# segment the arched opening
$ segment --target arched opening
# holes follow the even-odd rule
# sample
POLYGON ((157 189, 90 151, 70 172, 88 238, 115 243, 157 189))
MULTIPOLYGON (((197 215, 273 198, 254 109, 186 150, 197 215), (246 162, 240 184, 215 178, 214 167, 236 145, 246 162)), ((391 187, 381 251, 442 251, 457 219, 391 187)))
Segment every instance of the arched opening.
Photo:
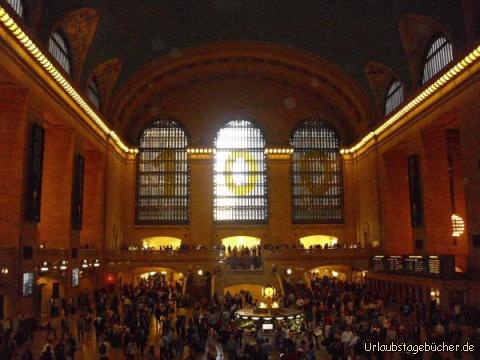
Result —
POLYGON ((267 221, 267 207, 266 164, 266 159, 264 151, 265 141, 261 130, 248 120, 235 120, 228 123, 218 131, 215 143, 216 148, 214 166, 214 220, 218 222, 227 222, 260 223, 267 221))
POLYGON ((227 237, 222 239, 221 242, 224 247, 233 249, 235 246, 237 249, 244 248, 251 248, 259 246, 261 242, 261 239, 256 237, 248 236, 230 236, 232 237, 227 237))
POLYGON ((338 238, 333 236, 325 235, 313 235, 309 236, 306 236, 299 239, 301 244, 305 249, 316 248, 326 248, 324 247, 330 248, 335 246, 338 242, 338 238))
POLYGON ((249 293, 252 297, 254 301, 260 301, 262 298, 262 294, 263 286, 256 284, 236 284, 224 288, 223 292, 224 296, 228 293, 233 297, 234 296, 238 294, 239 296, 242 292, 245 293, 249 293))
POLYGON ((142 239, 142 246, 144 249, 157 250, 161 250, 166 248, 170 248, 174 250, 178 250, 181 245, 182 240, 178 238, 166 236, 156 236, 154 237, 150 237, 142 239))

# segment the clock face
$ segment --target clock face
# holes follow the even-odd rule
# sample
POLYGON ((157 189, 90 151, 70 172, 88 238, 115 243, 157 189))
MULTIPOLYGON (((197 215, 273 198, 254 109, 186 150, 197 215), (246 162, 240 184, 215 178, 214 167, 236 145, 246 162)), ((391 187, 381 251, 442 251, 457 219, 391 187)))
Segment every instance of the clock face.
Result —
POLYGON ((274 294, 274 289, 272 287, 268 287, 264 289, 264 292, 265 296, 270 297, 272 297, 274 294))

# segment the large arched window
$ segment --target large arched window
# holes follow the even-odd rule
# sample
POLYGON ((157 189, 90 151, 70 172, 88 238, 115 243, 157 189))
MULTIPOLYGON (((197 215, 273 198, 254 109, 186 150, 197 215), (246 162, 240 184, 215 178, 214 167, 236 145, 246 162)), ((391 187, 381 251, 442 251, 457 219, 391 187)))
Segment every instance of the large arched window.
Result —
POLYGON ((189 206, 189 177, 187 151, 187 137, 185 131, 175 122, 163 119, 154 122, 142 132, 137 160, 137 188, 136 211, 136 222, 142 224, 168 224, 187 223, 189 206))
POLYGON ((56 31, 51 34, 49 41, 49 51, 66 72, 69 74, 71 73, 70 55, 67 43, 63 35, 57 31, 56 31))
POLYGON ((228 123, 218 131, 215 143, 216 149, 214 175, 214 221, 249 222, 267 222, 267 201, 266 168, 264 149, 265 142, 261 131, 250 122, 243 120, 236 120, 228 123))
POLYGON ((24 12, 23 0, 6 0, 7 2, 14 10, 19 16, 23 18, 24 12))
POLYGON ((453 60, 453 48, 451 44, 445 37, 441 36, 435 38, 430 44, 424 62, 423 75, 422 80, 423 84, 427 83, 431 79, 453 60))
POLYGON ((294 149, 292 161, 292 183, 293 201, 292 222, 297 223, 342 223, 344 219, 343 198, 343 183, 341 157, 339 150, 339 140, 334 130, 320 121, 311 120, 303 123, 294 133, 291 139, 291 144, 294 149))
POLYGON ((392 81, 387 91, 385 105, 385 115, 388 115, 390 113, 400 105, 403 101, 404 97, 402 84, 397 80, 395 79, 396 80, 392 81))
POLYGON ((98 86, 98 84, 95 77, 93 76, 89 81, 87 85, 87 89, 86 90, 87 96, 94 106, 98 109, 100 109, 100 94, 98 86))

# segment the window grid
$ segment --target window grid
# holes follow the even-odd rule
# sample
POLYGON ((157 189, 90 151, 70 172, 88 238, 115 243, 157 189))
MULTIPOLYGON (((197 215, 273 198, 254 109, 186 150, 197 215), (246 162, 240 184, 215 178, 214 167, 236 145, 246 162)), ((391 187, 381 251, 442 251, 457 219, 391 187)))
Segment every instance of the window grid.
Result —
POLYGON ((53 32, 50 38, 49 43, 49 51, 62 67, 69 75, 71 72, 71 67, 69 53, 68 49, 67 44, 63 36, 58 32, 53 32))
POLYGON ((187 152, 188 141, 184 130, 175 122, 163 119, 155 122, 143 131, 140 141, 140 145, 137 160, 137 190, 136 213, 136 222, 140 224, 184 224, 189 222, 189 170, 187 152))
POLYGON ((92 77, 88 83, 87 88, 87 95, 89 99, 92 103, 97 109, 100 109, 100 95, 97 82, 95 77, 92 77))
POLYGON ((293 201, 292 222, 297 223, 323 223, 328 224, 344 222, 343 192, 343 182, 341 156, 339 150, 339 140, 333 129, 318 121, 312 120, 303 123, 295 132, 291 140, 291 144, 294 149, 292 157, 292 193, 293 201))
POLYGON ((267 221, 268 215, 266 165, 264 149, 265 144, 262 132, 249 121, 241 120, 236 120, 230 122, 218 132, 215 142, 216 149, 214 171, 214 220, 218 222, 230 222, 263 223, 267 221))
POLYGON ((403 88, 402 84, 397 80, 390 85, 390 86, 387 92, 387 95, 385 105, 385 115, 387 115, 393 111, 395 109, 402 103, 404 99, 403 88))
POLYGON ((7 2, 22 19, 24 14, 24 9, 22 0, 6 0, 7 2))
POLYGON ((428 51, 425 61, 423 72, 423 76, 422 80, 424 85, 431 79, 453 60, 453 48, 451 43, 444 37, 439 37, 433 41, 428 51))

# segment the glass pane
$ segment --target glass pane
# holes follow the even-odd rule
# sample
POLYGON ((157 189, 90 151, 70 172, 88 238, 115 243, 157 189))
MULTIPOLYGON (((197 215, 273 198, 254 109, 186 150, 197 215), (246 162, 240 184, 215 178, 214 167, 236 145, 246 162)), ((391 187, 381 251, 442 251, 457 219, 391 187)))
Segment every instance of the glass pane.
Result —
POLYGON ((188 223, 189 197, 189 179, 188 158, 186 149, 187 145, 187 138, 184 130, 173 121, 165 120, 159 120, 143 131, 140 142, 139 152, 137 158, 137 223, 188 223))
POLYGON ((229 123, 218 132, 216 140, 216 149, 214 175, 214 221, 228 221, 263 222, 267 220, 267 201, 266 168, 264 149, 264 140, 261 131, 248 121, 242 120, 236 120, 229 123))
POLYGON ((305 122, 295 131, 291 141, 294 151, 292 158, 292 168, 293 222, 300 223, 342 223, 344 219, 343 200, 343 182, 341 158, 339 151, 339 141, 335 131, 319 121, 314 120, 305 122))

